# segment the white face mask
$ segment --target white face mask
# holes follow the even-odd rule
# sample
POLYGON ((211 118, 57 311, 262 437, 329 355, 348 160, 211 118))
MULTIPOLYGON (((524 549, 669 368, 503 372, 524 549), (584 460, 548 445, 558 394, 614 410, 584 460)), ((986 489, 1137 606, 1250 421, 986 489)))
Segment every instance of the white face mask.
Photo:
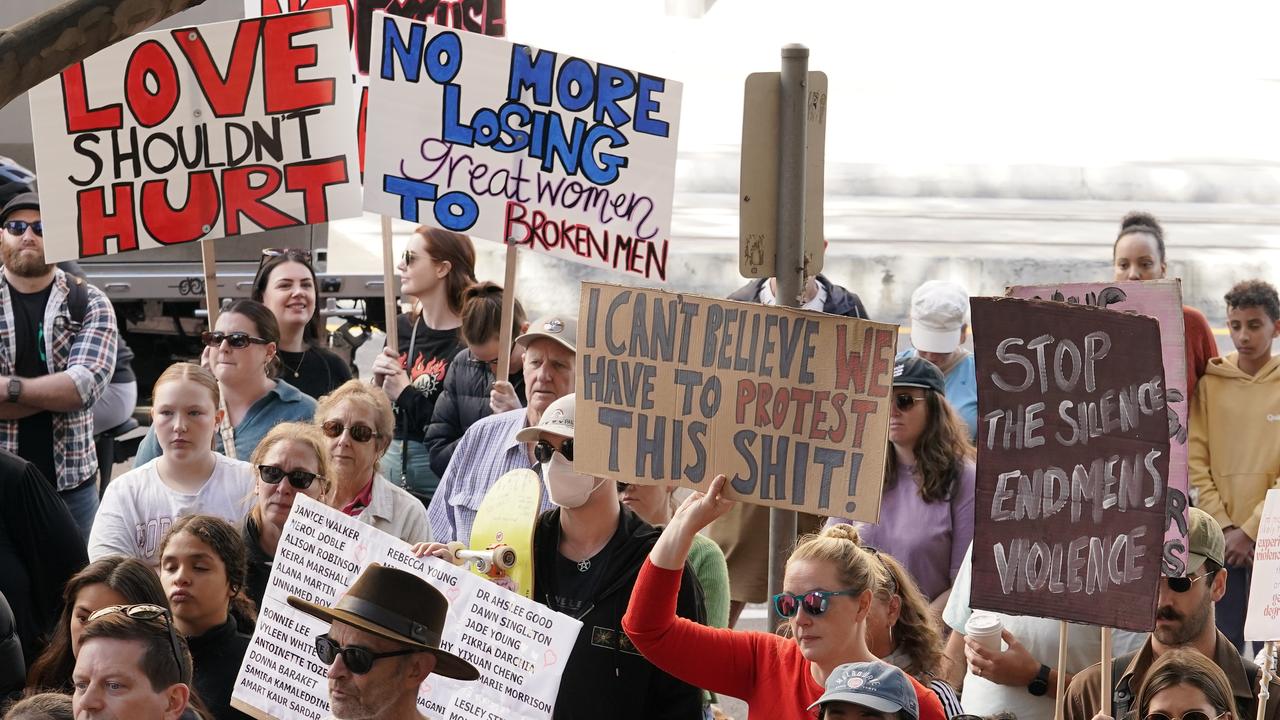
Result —
POLYGON ((584 504, 592 493, 603 483, 602 479, 574 472, 572 464, 557 451, 548 463, 543 465, 544 480, 551 502, 561 508, 577 508, 584 504))

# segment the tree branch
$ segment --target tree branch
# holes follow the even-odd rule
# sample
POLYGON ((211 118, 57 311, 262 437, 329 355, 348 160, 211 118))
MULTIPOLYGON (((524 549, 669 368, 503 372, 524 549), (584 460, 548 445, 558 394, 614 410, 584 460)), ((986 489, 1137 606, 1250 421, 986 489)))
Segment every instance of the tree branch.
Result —
POLYGON ((0 107, 68 67, 121 40, 131 36, 183 10, 202 4, 205 0, 66 0, 62 4, 6 30, 0 31, 0 107))

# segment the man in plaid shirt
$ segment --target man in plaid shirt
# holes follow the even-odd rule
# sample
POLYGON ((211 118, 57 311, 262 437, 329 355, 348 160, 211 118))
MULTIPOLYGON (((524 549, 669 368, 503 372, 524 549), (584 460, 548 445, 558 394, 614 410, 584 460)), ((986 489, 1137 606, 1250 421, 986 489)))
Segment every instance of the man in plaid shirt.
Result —
POLYGON ((4 270, 0 282, 0 407, 0 446, 32 462, 53 483, 87 540, 98 504, 96 455, 93 434, 92 406, 104 391, 113 372, 117 347, 117 328, 113 307, 102 292, 90 285, 73 286, 78 280, 46 262, 38 195, 25 193, 13 197, 0 211, 0 258, 4 270), (87 294, 83 317, 75 317, 69 299, 73 293, 87 294))

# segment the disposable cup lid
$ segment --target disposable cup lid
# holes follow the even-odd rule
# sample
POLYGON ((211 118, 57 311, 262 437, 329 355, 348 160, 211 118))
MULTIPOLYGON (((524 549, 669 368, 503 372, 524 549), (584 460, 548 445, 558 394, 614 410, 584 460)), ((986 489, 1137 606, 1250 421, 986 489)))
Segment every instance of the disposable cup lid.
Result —
POLYGON ((965 625, 966 635, 984 635, 998 633, 1002 628, 1002 622, 998 616, 987 614, 973 614, 965 625))

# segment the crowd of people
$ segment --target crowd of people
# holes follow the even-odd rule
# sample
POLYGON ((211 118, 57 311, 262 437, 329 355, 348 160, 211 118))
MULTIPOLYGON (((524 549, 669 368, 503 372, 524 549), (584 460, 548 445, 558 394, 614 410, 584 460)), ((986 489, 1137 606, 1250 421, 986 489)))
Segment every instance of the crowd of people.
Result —
MULTIPOLYGON (((516 302, 512 348, 501 347, 503 287, 476 278, 472 239, 450 231, 419 227, 397 267, 407 311, 397 318, 399 346, 382 351, 364 380, 326 346, 318 283, 307 251, 266 250, 251 293, 220 311, 199 358, 172 363, 151 387, 150 426, 131 470, 105 482, 94 435, 138 395, 114 311, 104 293, 44 258, 39 197, 27 191, 4 200, 0 215, 0 597, 0 691, 16 700, 5 717, 235 718, 231 691, 257 620, 285 523, 299 493, 410 543, 418 555, 451 556, 450 542, 468 543, 480 504, 497 479, 512 469, 533 468, 546 488, 533 539, 535 601, 584 623, 562 675, 554 718, 721 718, 720 694, 746 701, 750 718, 1051 718, 1060 705, 1070 720, 1093 720, 1108 703, 1113 717, 1218 719, 1258 714, 1259 667, 1244 654, 1243 626, 1263 498, 1280 480, 1280 449, 1270 425, 1280 416, 1280 361, 1270 351, 1280 332, 1280 298, 1261 280, 1239 282, 1224 298, 1234 352, 1221 358, 1204 314, 1185 307, 1191 507, 1186 574, 1160 579, 1153 633, 1116 633, 1114 666, 1104 675, 1097 628, 1071 626, 1065 667, 1058 664, 1059 623, 1042 618, 981 612, 971 607, 978 414, 974 356, 967 350, 969 293, 953 281, 929 280, 911 297, 911 344, 895 361, 880 522, 803 516, 779 594, 766 598, 767 510, 724 499, 722 474, 702 494, 587 475, 574 471, 576 318, 556 314, 529 320, 516 302), (737 630, 745 604, 765 602, 780 623, 776 632, 737 630), (503 353, 510 353, 510 376, 495 377, 503 353)), ((290 597, 290 605, 332 624, 315 642, 315 655, 328 670, 330 709, 336 718, 418 718, 417 690, 430 674, 475 681, 478 669, 439 647, 448 601, 426 581, 399 570, 371 564, 331 607, 290 597)), ((1113 250, 1114 281, 1161 279, 1167 271, 1163 228, 1153 216, 1136 212, 1123 219, 1113 250)), ((809 279, 800 301, 808 311, 867 318, 859 296, 820 275, 809 279)), ((775 305, 776 281, 764 278, 734 292, 733 299, 775 305)), ((1278 718, 1279 686, 1262 710, 1278 718)))

